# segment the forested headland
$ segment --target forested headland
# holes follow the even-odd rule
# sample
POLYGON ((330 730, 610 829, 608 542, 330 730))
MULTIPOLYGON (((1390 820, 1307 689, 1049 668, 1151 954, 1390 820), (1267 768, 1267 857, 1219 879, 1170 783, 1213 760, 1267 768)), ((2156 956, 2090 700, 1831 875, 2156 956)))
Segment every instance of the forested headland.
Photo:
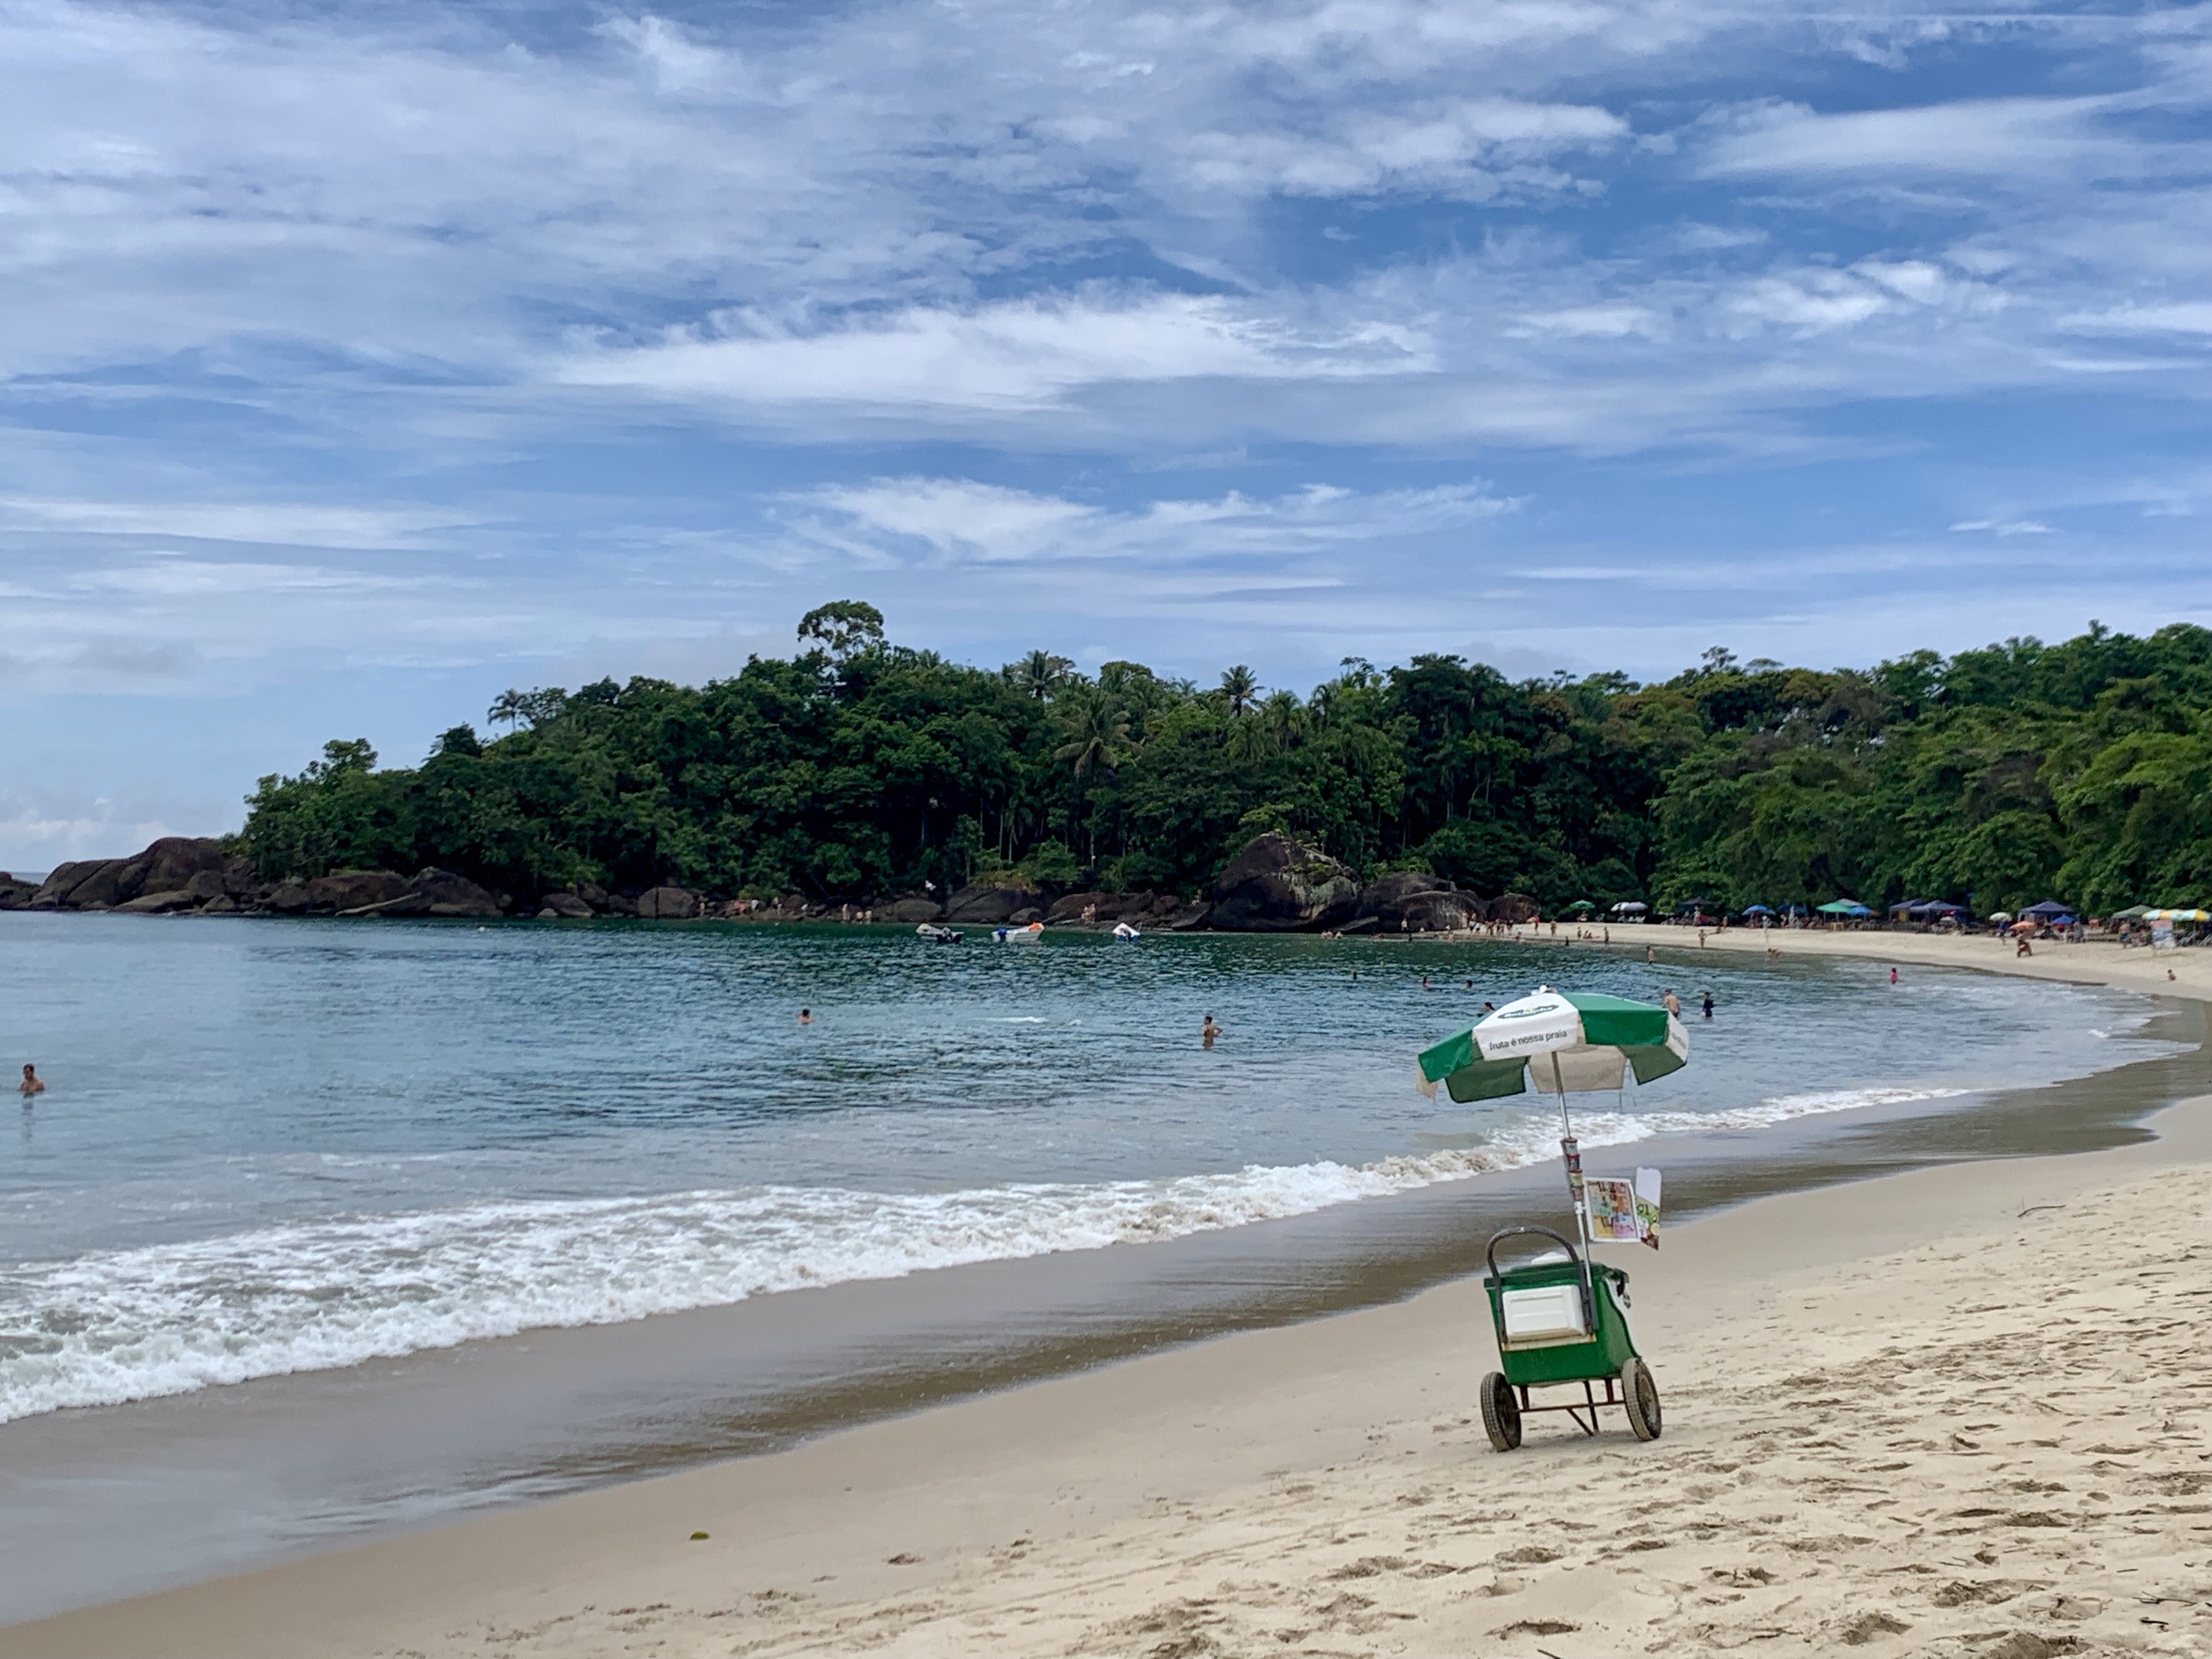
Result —
POLYGON ((1553 911, 1577 899, 1725 905, 1946 898, 1985 911, 2054 896, 2090 909, 2212 902, 2212 630, 2175 624, 2142 639, 2098 627, 2059 645, 2021 638, 1948 657, 1924 650, 1862 670, 1802 668, 1710 650, 1695 667, 1648 685, 1616 673, 1517 680, 1447 654, 1380 668, 1357 658, 1303 696, 1232 666, 1208 685, 1116 660, 1088 673, 1043 649, 1000 668, 970 666, 890 641, 873 607, 847 600, 809 613, 790 659, 752 657, 733 676, 692 689, 649 678, 506 693, 478 723, 455 724, 418 766, 383 768, 366 741, 335 741, 301 773, 263 778, 236 845, 265 879, 434 865, 507 892, 675 884, 719 896, 800 894, 830 902, 958 888, 1005 872, 1057 889, 1200 890, 1255 834, 1282 830, 1365 875, 1423 869, 1479 895, 1523 891, 1553 911))

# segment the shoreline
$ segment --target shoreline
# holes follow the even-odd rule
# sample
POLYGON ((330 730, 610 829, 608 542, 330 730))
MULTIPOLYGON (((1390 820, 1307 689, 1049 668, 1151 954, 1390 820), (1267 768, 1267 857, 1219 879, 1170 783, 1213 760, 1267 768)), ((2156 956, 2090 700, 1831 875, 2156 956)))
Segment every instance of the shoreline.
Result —
MULTIPOLYGON (((580 1640, 586 1602, 697 1600, 706 1582, 757 1576, 769 1602, 695 1608, 699 1640, 787 1607, 829 1571, 842 1602, 969 1578, 985 1584, 1057 1535, 1069 1549, 1101 1528, 1135 1526, 1163 1501, 1193 1504, 1248 1490, 1276 1466, 1354 1465, 1371 1450, 1368 1437, 1449 1395, 1462 1416, 1489 1345, 1467 1279, 1391 1304, 1207 1340, 836 1432, 793 1449, 605 1488, 0 1631, 0 1655, 298 1652, 369 1653, 398 1642, 438 1655, 477 1650, 452 1630, 552 1620, 580 1640), (960 1524, 921 1528, 929 1548, 912 1547, 917 1506, 960 1524), (672 1541, 665 1517, 680 1509, 702 1518, 672 1541), (395 1583, 418 1606, 404 1617, 388 1612, 395 1583), (1364 1402, 1346 1422, 1341 1400, 1364 1402)), ((1777 1294, 1792 1276, 1832 1270, 1856 1257, 2000 1219, 2006 1203, 2053 1201, 2097 1181, 2212 1156, 2212 1112, 2202 1100, 2159 1115, 2160 1139, 2106 1152, 1950 1164, 1759 1200, 1671 1228, 1662 1255, 1623 1261, 1638 1278, 1641 1329, 1665 1388, 1680 1359, 1668 1349, 1777 1294), (1726 1270, 1747 1255, 1763 1262, 1756 1274, 1726 1270)), ((2197 973, 2165 981, 2166 952, 2133 984, 2079 956, 2099 946, 2057 947, 2017 965, 1990 941, 1812 933, 1808 950, 2110 983, 2167 996, 2202 996, 2197 973)), ((1507 1466, 1447 1428, 1470 1479, 1507 1466)), ((623 1644, 605 1631, 591 1645, 507 1644, 505 1652, 599 1652, 623 1644)), ((1659 945, 1673 961, 1699 947, 1643 936, 1612 945, 1659 945)), ((1744 945, 1790 947, 1791 935, 1745 934, 1744 945)))

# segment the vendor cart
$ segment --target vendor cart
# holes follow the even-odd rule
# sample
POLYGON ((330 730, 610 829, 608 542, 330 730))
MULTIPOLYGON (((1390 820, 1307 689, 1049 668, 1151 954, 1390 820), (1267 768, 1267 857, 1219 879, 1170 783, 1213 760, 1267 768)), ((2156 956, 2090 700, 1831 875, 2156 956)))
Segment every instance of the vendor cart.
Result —
POLYGON ((1662 1434, 1661 1405, 1651 1372, 1636 1350, 1627 1320, 1627 1275, 1619 1268, 1593 1265, 1573 1243, 1547 1227, 1522 1224, 1504 1229, 1489 1240, 1486 1285, 1503 1370, 1486 1374, 1479 1389, 1483 1420, 1492 1449, 1504 1453, 1522 1444, 1523 1416, 1533 1412, 1564 1412, 1587 1435, 1597 1434, 1600 1410, 1621 1407, 1638 1440, 1654 1441, 1662 1434), (1532 1389, 1579 1389, 1580 1396, 1556 1403, 1534 1403, 1532 1389), (1507 1262, 1500 1265, 1500 1244, 1507 1244, 1507 1262))

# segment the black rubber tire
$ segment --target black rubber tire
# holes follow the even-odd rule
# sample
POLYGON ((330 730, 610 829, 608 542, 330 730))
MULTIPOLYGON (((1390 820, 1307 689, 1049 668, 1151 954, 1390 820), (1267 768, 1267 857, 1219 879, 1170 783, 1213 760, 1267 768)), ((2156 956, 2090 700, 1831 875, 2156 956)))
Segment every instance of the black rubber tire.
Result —
POLYGON ((1484 1376, 1480 1387, 1481 1413, 1486 1431, 1493 1450, 1503 1453, 1519 1448, 1522 1440, 1522 1417, 1516 1395, 1502 1373, 1493 1371, 1484 1376))
POLYGON ((1639 1358, 1632 1358, 1624 1365, 1620 1376, 1621 1390, 1630 1425, 1638 1441, 1648 1442, 1658 1440, 1662 1431, 1662 1418, 1658 1390, 1647 1364, 1639 1358))

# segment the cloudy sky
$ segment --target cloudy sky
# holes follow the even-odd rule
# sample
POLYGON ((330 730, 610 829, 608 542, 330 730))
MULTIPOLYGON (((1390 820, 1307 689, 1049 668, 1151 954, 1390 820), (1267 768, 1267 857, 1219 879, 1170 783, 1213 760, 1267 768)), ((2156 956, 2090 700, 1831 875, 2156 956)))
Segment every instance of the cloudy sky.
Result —
POLYGON ((1303 690, 1347 656, 1460 651, 1513 672, 1671 672, 1711 645, 1826 666, 2007 637, 2212 618, 2203 545, 2212 307, 2212 8, 2021 6, 2002 12, 1676 0, 1288 0, 1278 4, 1055 0, 599 7, 528 0, 118 6, 0 0, 0 866, 20 869, 235 825, 253 778, 358 735, 403 762, 503 689, 643 672, 696 681, 789 647, 796 616, 828 598, 873 600, 899 640, 994 665, 1036 646, 1211 678, 1231 661, 1303 690))

